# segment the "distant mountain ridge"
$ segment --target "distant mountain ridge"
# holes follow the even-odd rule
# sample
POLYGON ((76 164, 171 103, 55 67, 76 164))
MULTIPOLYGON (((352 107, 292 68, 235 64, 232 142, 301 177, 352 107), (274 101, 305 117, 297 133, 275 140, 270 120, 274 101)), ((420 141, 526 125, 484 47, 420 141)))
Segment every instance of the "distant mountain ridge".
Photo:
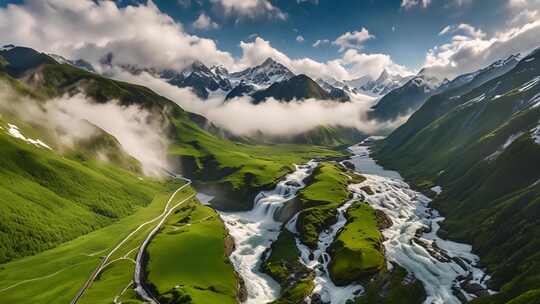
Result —
POLYGON ((504 59, 498 60, 486 67, 471 73, 460 75, 450 81, 446 79, 442 81, 431 75, 424 69, 405 83, 403 86, 393 90, 386 95, 375 105, 370 113, 370 118, 380 120, 391 120, 414 113, 431 97, 446 92, 453 92, 454 96, 459 97, 459 95, 476 87, 511 70, 518 62, 519 55, 512 55, 504 59))

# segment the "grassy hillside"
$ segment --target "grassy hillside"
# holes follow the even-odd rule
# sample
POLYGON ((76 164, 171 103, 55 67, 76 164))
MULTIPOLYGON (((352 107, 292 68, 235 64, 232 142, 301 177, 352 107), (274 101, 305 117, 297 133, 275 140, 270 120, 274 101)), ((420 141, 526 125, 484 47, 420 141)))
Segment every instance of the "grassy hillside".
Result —
POLYGON ((149 179, 117 167, 90 159, 84 160, 61 156, 54 151, 34 146, 7 134, 7 123, 0 120, 0 160, 0 188, 2 205, 0 203, 0 263, 45 250, 112 223, 125 216, 134 212, 137 208, 148 205, 156 194, 163 190, 163 183, 149 179))
POLYGON ((212 209, 197 202, 193 202, 178 209, 169 219, 158 235, 152 241, 148 249, 147 279, 153 287, 161 303, 178 303, 183 298, 191 298, 191 303, 236 303, 238 282, 232 266, 226 257, 224 242, 227 232, 217 213, 212 209))
POLYGON ((212 203, 216 208, 230 210, 244 210, 251 209, 254 197, 260 190, 270 188, 284 175, 294 169, 292 165, 303 163, 315 157, 341 156, 343 153, 316 146, 287 144, 271 145, 264 145, 237 143, 214 136, 204 131, 193 123, 187 122, 179 117, 180 113, 172 113, 172 121, 174 128, 171 134, 174 143, 170 148, 170 158, 185 175, 199 181, 197 185, 205 192, 212 193, 216 198, 212 203))
POLYGON ((333 282, 339 285, 347 285, 355 281, 365 279, 385 268, 385 261, 382 244, 382 236, 379 229, 375 210, 365 203, 356 203, 348 209, 346 215, 347 223, 339 233, 329 249, 329 253, 331 257, 331 261, 329 265, 329 272, 333 282))
MULTIPOLYGON (((0 301, 7 303, 69 303, 76 293, 100 262, 101 258, 106 255, 121 240, 142 223, 155 217, 161 213, 170 195, 179 185, 178 183, 165 184, 163 193, 158 194, 147 206, 138 208, 133 214, 125 217, 104 228, 99 229, 49 250, 0 265, 0 301)), ((132 280, 133 264, 128 261, 122 259, 111 264, 81 299, 80 303, 109 303, 132 280)), ((154 226, 150 225, 134 235, 132 239, 119 248, 111 260, 121 257, 134 258, 136 253, 132 249, 139 244, 146 234, 154 226)), ((187 187, 182 193, 178 193, 173 203, 181 200, 194 192, 187 187)))
POLYGON ((294 234, 289 231, 284 229, 280 234, 277 240, 271 246, 270 254, 262 265, 262 270, 279 283, 282 289, 280 297, 274 303, 297 303, 303 300, 306 296, 310 295, 314 286, 313 279, 313 272, 300 262, 300 253, 297 247, 294 234))
POLYGON ((425 189, 437 184, 443 187, 443 192, 433 203, 446 217, 440 234, 471 243, 492 276, 491 287, 501 291, 498 295, 474 301, 480 303, 505 303, 529 290, 540 288, 537 272, 540 266, 539 245, 536 240, 540 227, 537 216, 540 204, 538 199, 540 174, 536 164, 540 164, 540 146, 532 140, 531 133, 540 121, 540 109, 535 105, 540 88, 535 79, 540 73, 540 50, 528 55, 510 71, 458 97, 445 99, 433 99, 403 126, 375 148, 375 156, 384 166, 397 169, 407 178, 425 189), (442 105, 443 112, 435 111, 434 102, 442 105), (420 129, 416 133, 409 130, 420 129))
POLYGON ((298 197, 301 202, 302 210, 298 215, 297 226, 300 236, 301 241, 309 247, 315 249, 317 245, 318 238, 323 229, 335 223, 337 214, 336 209, 350 198, 350 194, 347 189, 347 185, 351 182, 346 174, 344 169, 339 165, 334 163, 321 163, 313 172, 312 179, 308 181, 308 186, 301 190, 298 197))
POLYGON ((381 272, 372 278, 369 282, 365 283, 365 293, 355 300, 355 304, 422 304, 426 297, 425 291, 421 281, 414 279, 414 277, 410 277, 405 269, 396 264, 392 264, 393 268, 392 270, 381 272))

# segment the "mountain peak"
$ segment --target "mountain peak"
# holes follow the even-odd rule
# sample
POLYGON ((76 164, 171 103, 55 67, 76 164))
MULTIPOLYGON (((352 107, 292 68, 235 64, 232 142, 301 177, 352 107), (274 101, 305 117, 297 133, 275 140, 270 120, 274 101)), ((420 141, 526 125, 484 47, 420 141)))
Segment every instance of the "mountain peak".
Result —
POLYGON ((380 83, 384 82, 391 77, 391 76, 386 69, 383 69, 383 70, 377 79, 376 82, 380 83))
POLYGON ((269 57, 260 65, 263 66, 267 66, 271 65, 275 63, 276 63, 280 64, 272 58, 270 57, 269 57))

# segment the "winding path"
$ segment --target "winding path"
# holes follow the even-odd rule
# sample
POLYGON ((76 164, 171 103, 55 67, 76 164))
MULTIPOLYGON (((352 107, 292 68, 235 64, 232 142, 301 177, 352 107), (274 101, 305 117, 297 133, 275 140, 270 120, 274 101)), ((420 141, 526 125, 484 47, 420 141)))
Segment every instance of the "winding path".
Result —
POLYGON ((97 277, 106 266, 110 264, 109 260, 114 253, 132 237, 144 227, 161 219, 154 229, 149 234, 143 242, 139 250, 136 261, 136 266, 134 278, 134 281, 137 287, 136 290, 138 294, 146 300, 147 300, 145 296, 148 295, 148 302, 157 303, 150 295, 150 293, 143 288, 144 284, 141 284, 142 278, 142 254, 153 236, 154 236, 173 210, 187 201, 193 198, 195 194, 189 196, 177 204, 170 208, 169 207, 176 194, 187 187, 191 185, 192 181, 179 175, 171 174, 176 178, 186 181, 186 183, 177 189, 169 198, 162 213, 156 217, 139 225, 136 229, 129 234, 123 239, 110 251, 108 255, 103 258, 101 262, 75 296, 70 303, 72 304, 76 304, 86 290, 90 287, 97 277))

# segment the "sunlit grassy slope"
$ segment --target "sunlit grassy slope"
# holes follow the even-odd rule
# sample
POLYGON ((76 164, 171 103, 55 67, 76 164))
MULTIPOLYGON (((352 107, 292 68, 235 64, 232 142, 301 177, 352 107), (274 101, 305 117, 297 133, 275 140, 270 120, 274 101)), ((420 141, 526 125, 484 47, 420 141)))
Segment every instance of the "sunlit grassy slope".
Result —
POLYGON ((196 202, 192 202, 179 208, 169 219, 161 231, 152 241, 148 249, 149 260, 147 268, 149 281, 160 298, 160 302, 167 303, 178 301, 183 297, 190 297, 193 303, 236 303, 236 298, 238 282, 232 266, 225 253, 224 240, 226 236, 226 230, 217 213, 208 207, 196 202))
MULTIPOLYGON (((170 195, 180 184, 174 183, 164 185, 163 194, 159 194, 145 207, 138 207, 132 215, 125 217, 110 225, 38 254, 0 265, 0 303, 69 303, 79 289, 89 277, 99 263, 101 258, 109 253, 112 248, 142 223, 160 215, 170 195)), ((81 299, 81 303, 108 303, 132 280, 133 263, 126 260, 118 260, 109 266, 81 299)), ((116 251, 111 260, 124 256, 134 258, 133 248, 139 245, 152 226, 148 225, 116 251)), ((192 190, 186 189, 186 191, 178 194, 173 201, 178 201, 191 194, 192 190)))

